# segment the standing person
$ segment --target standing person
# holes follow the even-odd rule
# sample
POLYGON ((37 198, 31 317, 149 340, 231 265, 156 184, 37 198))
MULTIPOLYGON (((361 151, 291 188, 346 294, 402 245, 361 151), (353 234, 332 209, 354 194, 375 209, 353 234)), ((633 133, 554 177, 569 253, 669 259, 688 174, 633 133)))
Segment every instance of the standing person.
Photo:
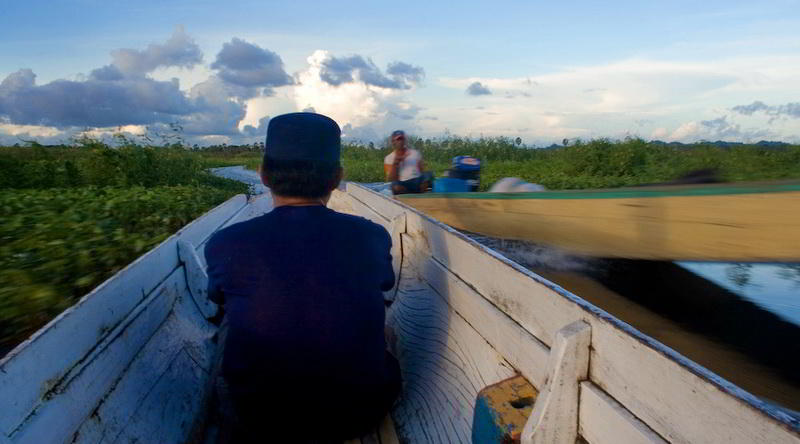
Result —
POLYGON ((414 149, 408 147, 406 134, 401 130, 395 130, 390 137, 390 141, 393 151, 384 158, 384 168, 387 181, 391 182, 392 194, 421 193, 430 189, 433 177, 430 172, 425 172, 421 153, 414 149))
POLYGON ((274 210, 264 215, 220 230, 209 241, 205 249, 209 279, 209 298, 223 307, 228 325, 222 368, 240 424, 236 442, 301 442, 307 439, 346 439, 363 435, 386 415, 400 389, 399 363, 386 351, 383 291, 393 288, 395 278, 390 253, 391 239, 385 228, 359 217, 338 213, 324 206, 341 179, 339 127, 333 120, 315 113, 292 113, 273 118, 269 123, 261 176, 274 198, 274 210), (311 416, 307 413, 315 406, 329 406, 311 416))

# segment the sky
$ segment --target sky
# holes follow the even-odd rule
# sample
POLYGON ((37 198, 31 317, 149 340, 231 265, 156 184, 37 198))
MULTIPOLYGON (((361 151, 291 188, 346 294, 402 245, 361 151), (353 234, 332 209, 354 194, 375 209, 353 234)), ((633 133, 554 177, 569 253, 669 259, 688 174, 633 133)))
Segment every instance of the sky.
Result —
POLYGON ((0 0, 0 144, 66 142, 82 134, 105 139, 113 134, 157 138, 178 127, 184 141, 201 145, 263 142, 269 118, 288 112, 314 111, 334 118, 348 140, 383 142, 395 128, 420 137, 520 137, 528 146, 543 146, 569 139, 642 137, 647 140, 681 141, 716 140, 751 142, 766 140, 800 143, 800 0, 728 1, 500 1, 308 2, 175 0, 168 2, 141 0, 134 2, 87 0, 0 0))

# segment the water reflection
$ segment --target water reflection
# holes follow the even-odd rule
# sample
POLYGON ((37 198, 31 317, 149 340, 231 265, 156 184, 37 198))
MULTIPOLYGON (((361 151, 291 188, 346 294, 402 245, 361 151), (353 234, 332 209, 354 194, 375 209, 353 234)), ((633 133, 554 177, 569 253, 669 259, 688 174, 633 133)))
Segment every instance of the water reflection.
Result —
POLYGON ((733 292, 747 300, 793 324, 800 326, 800 264, 796 263, 789 264, 785 263, 765 264, 761 263, 720 263, 698 262, 679 262, 680 266, 733 292))
POLYGON ((800 264, 777 264, 673 262, 589 258, 576 256, 551 248, 520 241, 503 240, 467 233, 471 237, 578 295, 737 385, 769 402, 800 413, 800 300, 797 296, 800 288, 800 264))

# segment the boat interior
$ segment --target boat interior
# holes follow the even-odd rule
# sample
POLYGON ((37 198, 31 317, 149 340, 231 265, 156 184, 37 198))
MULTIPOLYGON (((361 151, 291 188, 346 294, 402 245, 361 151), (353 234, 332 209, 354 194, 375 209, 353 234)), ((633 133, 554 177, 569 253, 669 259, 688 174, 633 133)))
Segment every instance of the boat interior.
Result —
MULTIPOLYGON (((328 206, 339 211, 362 216, 385 227, 392 237, 392 255, 398 280, 395 288, 386 293, 388 340, 400 363, 404 382, 401 397, 376 432, 351 442, 374 443, 520 442, 529 443, 642 443, 688 442, 703 443, 800 443, 800 421, 776 407, 769 405, 582 299, 451 228, 395 200, 351 182, 332 196, 328 206)), ((225 441, 225 398, 217 377, 222 332, 210 321, 217 309, 207 298, 203 247, 217 229, 266 213, 272 206, 270 195, 234 197, 187 226, 90 293, 0 360, 0 392, 4 393, 0 418, 0 444, 56 442, 100 443, 107 442, 213 443, 225 441)))

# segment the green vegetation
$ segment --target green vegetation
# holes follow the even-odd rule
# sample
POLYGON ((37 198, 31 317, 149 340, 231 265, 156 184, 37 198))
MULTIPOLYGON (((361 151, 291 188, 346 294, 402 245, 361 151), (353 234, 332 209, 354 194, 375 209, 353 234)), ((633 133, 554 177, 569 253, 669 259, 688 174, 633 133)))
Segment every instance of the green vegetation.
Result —
POLYGON ((212 176, 204 171, 204 164, 199 157, 179 147, 159 148, 130 145, 114 148, 90 141, 75 147, 0 148, 0 309, 0 350, 20 341, 133 260, 165 239, 181 227, 235 194, 248 191, 246 185, 212 176))
MULTIPOLYGON (((471 155, 482 159, 481 189, 485 190, 502 177, 518 177, 530 182, 539 183, 550 189, 579 189, 608 188, 671 181, 691 171, 708 168, 715 169, 722 181, 747 181, 793 179, 800 178, 800 145, 752 145, 701 143, 692 145, 651 143, 638 139, 615 141, 601 139, 584 142, 578 141, 566 146, 543 149, 534 149, 517 146, 511 139, 499 138, 473 140, 455 137, 440 140, 413 139, 412 144, 422 152, 426 166, 438 176, 448 169, 452 158, 459 155, 471 155)), ((384 182, 383 157, 391 151, 387 148, 372 148, 356 145, 344 145, 342 155, 346 180, 361 182, 384 182)), ((221 165, 240 164, 256 170, 262 160, 259 150, 242 151, 230 146, 224 155, 208 153, 203 154, 209 164, 221 165)))
MULTIPOLYGON (((235 194, 246 192, 246 185, 209 175, 206 168, 241 164, 257 170, 262 157, 262 146, 221 146, 191 150, 176 144, 163 147, 139 146, 121 138, 119 148, 86 139, 73 146, 45 147, 41 146, 0 148, 0 351, 27 336, 86 293, 190 221, 235 194)), ((477 139, 452 137, 438 140, 412 139, 412 144, 422 151, 427 167, 440 176, 450 165, 452 157, 470 154, 483 160, 481 188, 485 190, 500 178, 513 176, 554 189, 604 188, 671 181, 693 170, 713 167, 724 181, 750 181, 800 178, 800 145, 749 145, 706 143, 691 145, 649 143, 638 139, 577 141, 567 146, 539 149, 522 148, 507 138, 477 139)), ((342 148, 346 180, 365 182, 383 182, 383 158, 390 150, 350 144, 342 148)))

